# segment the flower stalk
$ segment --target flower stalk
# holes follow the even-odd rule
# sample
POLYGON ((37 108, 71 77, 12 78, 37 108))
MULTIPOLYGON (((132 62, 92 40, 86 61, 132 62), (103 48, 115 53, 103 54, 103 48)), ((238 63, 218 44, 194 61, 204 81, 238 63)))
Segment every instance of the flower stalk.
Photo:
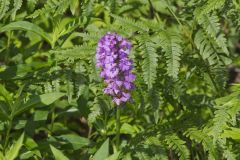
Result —
POLYGON ((117 106, 116 109, 116 147, 118 151, 120 147, 120 131, 121 125, 120 118, 121 110, 120 106, 117 106))

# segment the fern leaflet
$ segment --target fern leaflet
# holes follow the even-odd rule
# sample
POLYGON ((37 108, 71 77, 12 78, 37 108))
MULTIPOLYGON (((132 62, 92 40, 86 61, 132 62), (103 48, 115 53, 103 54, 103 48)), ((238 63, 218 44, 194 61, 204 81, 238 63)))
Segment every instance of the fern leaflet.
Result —
POLYGON ((228 51, 226 43, 226 39, 223 34, 219 34, 220 30, 220 26, 218 16, 214 15, 205 15, 205 14, 197 18, 199 24, 202 25, 202 26, 209 36, 210 35, 216 42, 216 43, 222 50, 225 54, 229 55, 229 51, 228 51))
POLYGON ((164 51, 167 58, 167 71, 168 75, 176 79, 178 78, 178 74, 180 66, 180 57, 183 53, 181 45, 180 46, 181 40, 179 36, 175 34, 169 33, 171 31, 167 31, 165 32, 160 32, 159 36, 160 40, 160 44, 163 50, 164 51))
POLYGON ((218 54, 218 50, 216 44, 214 44, 212 40, 207 37, 203 31, 199 30, 196 34, 194 40, 194 42, 200 53, 201 57, 205 60, 207 60, 210 66, 215 66, 213 65, 221 66, 225 64, 229 64, 229 62, 228 58, 220 54, 218 54))
POLYGON ((143 52, 143 57, 144 59, 142 67, 143 73, 143 78, 145 82, 148 86, 149 89, 152 88, 154 82, 155 82, 157 71, 157 60, 158 56, 156 52, 155 45, 151 40, 146 37, 142 36, 143 37, 138 38, 140 46, 140 48, 143 52))
POLYGON ((4 17, 6 13, 9 9, 10 1, 8 0, 0 0, 0 20, 4 17))
POLYGON ((239 111, 240 113, 240 106, 239 108, 240 99, 236 98, 237 97, 239 96, 239 89, 236 91, 235 91, 231 94, 225 97, 220 98, 216 100, 216 111, 214 112, 215 114, 213 120, 213 125, 211 128, 211 134, 213 137, 215 142, 216 141, 217 141, 221 134, 228 126, 229 125, 236 125, 236 116, 239 111))
POLYGON ((23 1, 21 0, 14 0, 14 8, 13 8, 11 16, 12 20, 15 20, 16 12, 21 8, 23 1))
POLYGON ((205 2, 205 5, 202 6, 197 8, 194 12, 195 17, 202 17, 200 16, 205 15, 215 10, 217 10, 221 8, 225 3, 226 0, 208 0, 206 4, 205 2))
POLYGON ((64 13, 69 6, 70 5, 68 0, 47 0, 47 2, 45 3, 43 8, 37 10, 32 14, 27 18, 35 18, 39 16, 40 15, 49 13, 53 13, 54 16, 56 16, 56 15, 64 13))
POLYGON ((64 60, 69 58, 76 59, 87 59, 91 57, 94 54, 95 50, 96 49, 91 46, 86 45, 82 45, 80 46, 76 46, 73 48, 57 50, 53 50, 49 52, 53 54, 54 54, 58 60, 64 60))
POLYGON ((121 22, 121 26, 125 28, 127 27, 128 29, 132 29, 134 31, 144 32, 148 32, 149 30, 149 28, 145 25, 143 23, 137 22, 132 19, 128 18, 123 18, 116 15, 111 14, 112 17, 118 21, 121 22))
POLYGON ((213 142, 213 141, 210 136, 207 135, 207 134, 200 130, 198 130, 195 128, 192 128, 188 129, 185 133, 185 135, 191 139, 192 140, 196 141, 197 143, 201 143, 203 146, 205 151, 209 153, 209 157, 214 157, 214 159, 217 159, 217 154, 215 146, 213 142))
POLYGON ((169 135, 165 137, 165 142, 166 140, 167 145, 175 151, 179 157, 180 160, 185 160, 190 159, 190 155, 189 151, 185 145, 185 141, 181 140, 177 135, 173 134, 174 135, 169 135))

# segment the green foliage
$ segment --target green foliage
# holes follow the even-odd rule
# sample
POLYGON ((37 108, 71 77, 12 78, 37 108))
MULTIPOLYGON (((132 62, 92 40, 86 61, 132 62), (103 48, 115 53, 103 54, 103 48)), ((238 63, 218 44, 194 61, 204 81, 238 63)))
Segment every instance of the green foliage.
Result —
POLYGON ((5 158, 3 159, 12 160, 16 159, 23 144, 24 134, 22 134, 16 142, 17 143, 15 143, 6 151, 5 158))
POLYGON ((165 140, 169 147, 176 152, 176 153, 179 157, 180 160, 185 160, 190 159, 189 155, 190 155, 189 151, 185 145, 185 141, 181 140, 178 136, 174 135, 169 135, 171 136, 166 136, 166 139, 165 140))
POLYGON ((187 130, 185 134, 188 137, 192 140, 198 142, 196 143, 202 144, 203 147, 206 153, 207 151, 209 155, 208 154, 209 159, 217 159, 218 155, 217 152, 216 147, 213 142, 212 138, 207 135, 208 134, 203 132, 205 131, 198 130, 195 128, 191 128, 187 130))
POLYGON ((208 160, 236 160, 240 158, 239 150, 240 128, 239 118, 240 106, 240 85, 236 83, 240 76, 232 74, 232 70, 237 72, 239 63, 239 52, 240 0, 130 0, 126 1, 108 0, 25 0, 0 0, 0 160, 37 160, 44 159, 51 160, 55 159, 88 160, 175 160, 179 159, 208 160), (115 32, 130 40, 132 44, 132 49, 129 57, 133 60, 134 66, 133 71, 136 76, 135 89, 131 93, 132 100, 121 106, 120 129, 116 123, 116 109, 110 97, 102 93, 106 84, 99 75, 100 71, 95 64, 95 56, 98 40, 108 32, 115 32), (120 147, 117 142, 117 128, 120 133, 120 147))

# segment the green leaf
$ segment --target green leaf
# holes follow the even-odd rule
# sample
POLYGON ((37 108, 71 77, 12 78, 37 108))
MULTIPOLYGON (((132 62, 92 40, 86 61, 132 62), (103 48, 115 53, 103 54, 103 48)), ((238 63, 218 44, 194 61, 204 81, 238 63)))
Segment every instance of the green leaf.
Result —
POLYGON ((101 146, 95 154, 94 156, 94 160, 103 160, 107 158, 109 154, 109 139, 107 139, 101 146))
POLYGON ((136 131, 135 127, 127 123, 123 123, 122 127, 121 125, 120 133, 124 134, 128 134, 132 135, 136 134, 137 131, 136 131))
POLYGON ((86 146, 90 144, 90 143, 89 139, 82 137, 79 136, 74 134, 68 134, 59 136, 55 137, 60 140, 59 141, 63 140, 68 142, 66 143, 70 143, 73 146, 74 150, 77 150, 83 147, 84 146, 86 146))
POLYGON ((11 102, 12 100, 12 96, 10 94, 2 84, 0 84, 0 96, 2 96, 6 101, 7 102, 11 102))
POLYGON ((24 78, 29 74, 41 69, 45 67, 49 67, 52 63, 53 62, 31 62, 33 63, 25 64, 21 64, 13 66, 7 67, 4 71, 0 72, 0 79, 4 80, 15 79, 24 78))
POLYGON ((55 158, 55 160, 69 160, 69 158, 68 158, 59 150, 51 145, 50 146, 51 150, 55 158))
MULTIPOLYGON (((1 113, 1 108, 0 110, 0 120, 3 121, 9 120, 9 119, 8 115, 7 115, 2 112, 1 113)), ((0 105, 0 107, 1 107, 1 106, 0 105)))
POLYGON ((39 146, 38 145, 31 137, 26 137, 25 144, 24 143, 25 147, 29 150, 27 151, 31 151, 31 153, 38 156, 39 157, 41 157, 41 154, 39 150, 38 149, 39 146))
POLYGON ((121 152, 117 152, 113 154, 106 159, 107 160, 118 160, 118 158, 121 152))
POLYGON ((79 4, 79 0, 70 0, 70 9, 72 14, 74 15, 77 9, 79 4))
POLYGON ((26 21, 16 21, 18 22, 13 22, 6 25, 1 28, 0 27, 0 32, 4 32, 12 30, 21 30, 30 31, 35 33, 39 35, 43 38, 48 42, 49 42, 50 45, 52 41, 52 40, 51 36, 44 31, 43 29, 36 25, 30 22, 26 21))
POLYGON ((14 143, 6 153, 6 156, 5 156, 7 160, 15 160, 13 159, 17 158, 19 152, 23 144, 24 134, 24 132, 17 141, 18 142, 14 143))
POLYGON ((230 129, 232 130, 224 130, 224 131, 221 136, 223 138, 231 138, 235 140, 240 140, 240 129, 238 128, 231 127, 230 129))
POLYGON ((5 160, 3 153, 0 151, 0 160, 5 160))
POLYGON ((14 116, 15 116, 24 112, 25 111, 37 106, 45 106, 49 105, 54 102, 66 94, 58 92, 52 92, 54 93, 49 93, 41 95, 38 95, 30 98, 30 100, 29 100, 24 104, 20 106, 18 106, 16 111, 14 112, 14 116))
POLYGON ((47 120, 48 115, 49 111, 43 111, 39 110, 35 112, 34 117, 34 121, 43 121, 47 120))

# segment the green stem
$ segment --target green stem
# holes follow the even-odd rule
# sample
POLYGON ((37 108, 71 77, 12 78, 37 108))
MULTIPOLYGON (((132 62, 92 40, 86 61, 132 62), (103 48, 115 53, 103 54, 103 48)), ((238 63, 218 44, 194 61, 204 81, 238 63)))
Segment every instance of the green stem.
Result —
POLYGON ((151 0, 148 0, 150 7, 149 11, 150 9, 150 15, 149 13, 150 18, 154 18, 154 8, 152 3, 151 0))
MULTIPOLYGON (((52 107, 51 121, 50 129, 51 135, 53 133, 54 123, 56 117, 55 110, 56 106, 53 104, 49 106, 52 107)), ((57 72, 58 61, 56 61, 55 64, 55 72, 57 72)))
POLYGON ((55 117, 55 107, 53 104, 52 108, 53 106, 52 110, 51 119, 50 131, 52 135, 54 125, 55 117))
POLYGON ((11 118, 7 126, 6 138, 5 139, 4 146, 3 150, 4 148, 4 154, 5 154, 8 143, 10 137, 10 133, 12 126, 12 120, 11 118))
POLYGON ((182 24, 176 15, 169 6, 169 2, 168 1, 168 6, 167 7, 170 12, 174 17, 180 26, 182 26, 182 24))
POLYGON ((6 65, 8 63, 8 59, 10 52, 11 39, 12 31, 9 31, 8 34, 7 45, 6 54, 4 58, 5 60, 6 65))
POLYGON ((120 110, 121 112, 120 108, 121 110, 120 106, 115 107, 117 108, 116 115, 116 144, 117 150, 119 150, 120 142, 120 126, 121 128, 120 119, 120 110))

